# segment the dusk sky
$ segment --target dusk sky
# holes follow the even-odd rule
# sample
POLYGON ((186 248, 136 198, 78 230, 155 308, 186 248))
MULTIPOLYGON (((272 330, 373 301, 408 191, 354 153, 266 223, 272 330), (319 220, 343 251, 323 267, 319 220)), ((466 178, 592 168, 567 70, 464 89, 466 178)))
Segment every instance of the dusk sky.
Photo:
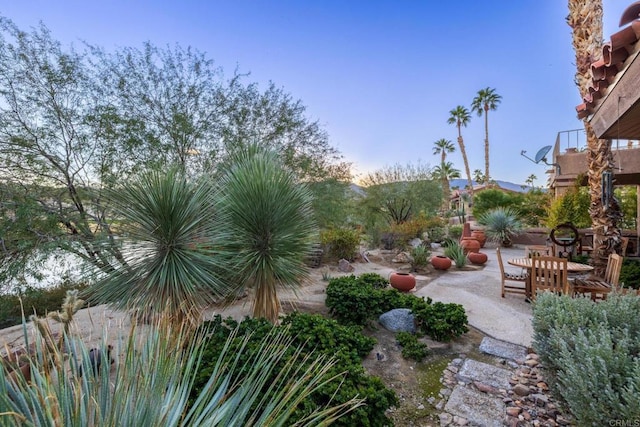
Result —
MULTIPOLYGON (((308 117, 319 122, 329 135, 331 145, 338 149, 359 175, 394 164, 420 163, 436 166, 440 158, 432 154, 434 141, 444 137, 456 144, 457 128, 446 123, 450 110, 458 105, 469 107, 478 90, 493 87, 503 99, 497 110, 489 113, 490 162, 492 178, 523 184, 530 174, 537 175, 536 185, 546 185, 545 165, 536 165, 519 154, 524 149, 531 158, 540 147, 554 144, 558 132, 582 127, 574 108, 582 101, 572 79, 575 71, 570 29, 564 21, 568 13, 567 0, 403 1, 356 1, 342 0, 254 1, 240 0, 218 1, 139 1, 107 0, 59 1, 1 0, 0 14, 12 20, 24 31, 42 21, 59 41, 79 47, 82 40, 109 49, 127 46, 140 48, 145 40, 160 46, 172 45, 191 46, 207 54, 231 77, 235 69, 251 74, 244 82, 258 82, 263 89, 270 80, 307 106, 308 117)), ((484 168, 484 119, 475 114, 463 133, 471 170, 484 168)), ((618 30, 619 17, 632 0, 604 0, 604 40, 618 30)), ((458 150, 447 158, 464 174, 463 160, 458 150)), ((576 145, 575 137, 563 140, 562 148, 576 145)))

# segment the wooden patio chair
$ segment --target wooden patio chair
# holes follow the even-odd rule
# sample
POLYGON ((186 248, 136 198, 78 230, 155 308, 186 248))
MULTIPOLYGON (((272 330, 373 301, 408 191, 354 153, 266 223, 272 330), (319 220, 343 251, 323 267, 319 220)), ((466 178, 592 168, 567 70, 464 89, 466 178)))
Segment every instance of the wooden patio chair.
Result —
POLYGON ((526 245, 525 248, 525 257, 531 257, 535 255, 542 256, 553 256, 553 247, 544 245, 526 245))
POLYGON ((531 285, 531 298, 535 299, 538 291, 550 291, 559 294, 569 294, 568 269, 568 260, 564 258, 549 256, 532 256, 532 262, 531 285))
POLYGON ((624 257, 612 252, 609 256, 604 278, 594 275, 590 275, 585 278, 574 278, 572 285, 572 295, 583 294, 590 294, 592 300, 605 299, 607 294, 612 291, 617 289, 619 285, 619 280, 622 264, 624 257))
POLYGON ((501 275, 501 295, 504 299, 506 293, 512 293, 526 295, 526 286, 528 279, 528 273, 514 273, 505 271, 499 246, 496 250, 497 258, 501 275), (519 282, 521 285, 510 284, 506 282, 519 282))

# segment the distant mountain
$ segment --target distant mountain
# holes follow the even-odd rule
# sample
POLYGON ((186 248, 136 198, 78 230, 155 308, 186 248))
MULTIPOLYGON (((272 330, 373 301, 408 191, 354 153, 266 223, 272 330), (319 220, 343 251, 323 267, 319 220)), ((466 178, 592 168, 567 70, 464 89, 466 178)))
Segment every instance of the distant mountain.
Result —
MULTIPOLYGON (((529 192, 532 188, 528 185, 514 183, 500 180, 496 180, 496 182, 500 188, 511 191, 524 193, 529 192)), ((457 187, 461 189, 464 189, 468 181, 465 179, 453 179, 449 181, 451 188, 457 187)), ((472 180, 474 187, 481 185, 476 182, 472 180)))

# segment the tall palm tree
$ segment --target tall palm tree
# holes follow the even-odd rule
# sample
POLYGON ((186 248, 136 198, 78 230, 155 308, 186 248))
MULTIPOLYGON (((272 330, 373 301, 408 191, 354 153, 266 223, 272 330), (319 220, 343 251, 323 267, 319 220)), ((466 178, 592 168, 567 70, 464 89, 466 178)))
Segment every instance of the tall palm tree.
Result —
POLYGON ((474 111, 480 116, 484 115, 485 123, 485 184, 490 182, 489 155, 489 142, 488 119, 488 112, 496 110, 498 105, 501 101, 502 97, 495 92, 495 89, 487 87, 487 88, 479 90, 475 98, 473 99, 471 107, 472 111, 474 111))
POLYGON ((88 291, 97 301, 111 304, 120 310, 133 310, 146 318, 155 315, 169 316, 175 324, 187 322, 194 326, 200 322, 202 310, 218 299, 226 297, 233 291, 233 287, 223 280, 221 274, 225 267, 220 258, 215 255, 214 247, 224 241, 224 233, 218 232, 214 204, 215 188, 210 182, 189 180, 179 168, 166 172, 154 171, 133 179, 108 195, 113 204, 116 217, 120 220, 119 226, 123 248, 122 266, 102 275, 88 291))
MULTIPOLYGON (((607 207, 602 204, 602 173, 607 171, 612 173, 614 164, 610 141, 598 139, 586 117, 583 121, 585 128, 587 144, 588 180, 591 203, 589 208, 594 234, 594 252, 592 256, 596 274, 602 275, 606 267, 608 254, 621 246, 621 232, 618 224, 622 216, 618 201, 614 199, 607 207)), ((569 14, 566 22, 572 29, 572 42, 576 57, 576 65, 577 69, 574 80, 579 90, 581 95, 587 94, 591 83, 590 65, 599 58, 595 56, 602 52, 602 19, 603 15, 602 0, 568 0, 569 14)))
POLYGON ((440 165, 433 168, 433 174, 434 178, 442 180, 443 184, 443 196, 444 200, 443 205, 447 211, 449 207, 450 191, 449 181, 452 179, 460 178, 460 171, 454 168, 451 162, 444 162, 440 165))
POLYGON ((473 178, 475 182, 480 183, 484 182, 485 181, 484 176, 481 170, 479 169, 475 169, 473 172, 473 178))
POLYGON ((468 190, 472 201, 473 199, 473 184, 470 169, 463 138, 461 132, 461 127, 466 127, 471 119, 470 113, 466 107, 458 105, 449 112, 450 115, 447 121, 448 124, 455 124, 458 131, 458 135, 457 139, 463 159, 465 167, 465 171, 468 181, 468 190))
POLYGON ((230 236, 217 255, 228 261, 230 268, 230 281, 254 290, 253 317, 263 317, 272 322, 277 321, 281 309, 276 289, 281 286, 295 290, 310 274, 303 260, 311 252, 313 237, 317 231, 313 218, 311 193, 290 171, 284 168, 276 153, 251 145, 247 150, 238 154, 233 165, 221 179, 221 196, 217 204, 222 224, 230 236))
MULTIPOLYGON (((455 148, 451 141, 443 138, 442 138, 434 142, 433 155, 441 154, 441 160, 440 165, 445 165, 446 159, 446 154, 454 152, 455 148)), ((448 196, 449 191, 447 190, 448 184, 447 176, 443 174, 441 177, 443 187, 443 193, 444 197, 443 204, 443 211, 448 210, 449 203, 448 196)))

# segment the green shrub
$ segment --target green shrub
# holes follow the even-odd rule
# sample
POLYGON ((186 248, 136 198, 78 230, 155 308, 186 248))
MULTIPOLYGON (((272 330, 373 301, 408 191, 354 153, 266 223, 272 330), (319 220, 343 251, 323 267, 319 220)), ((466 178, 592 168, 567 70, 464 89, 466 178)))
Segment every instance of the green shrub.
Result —
POLYGON ((444 219, 440 217, 434 217, 427 219, 425 225, 428 236, 430 242, 441 242, 446 235, 446 224, 444 219))
POLYGON ((468 323, 464 308, 458 304, 447 304, 439 302, 434 303, 430 298, 425 299, 416 297, 410 294, 402 293, 394 289, 375 289, 370 284, 359 281, 354 275, 332 279, 327 287, 325 303, 333 317, 343 324, 365 326, 384 312, 397 308, 408 308, 412 310, 417 324, 421 331, 435 340, 448 341, 466 332, 468 323))
POLYGON ((390 283, 388 279, 384 277, 377 273, 364 273, 357 277, 357 281, 360 283, 367 284, 371 285, 373 288, 382 289, 386 288, 390 283))
POLYGON ((424 267, 424 266, 428 265, 429 260, 429 256, 431 253, 430 249, 424 245, 420 245, 413 248, 412 249, 410 254, 412 258, 412 262, 411 263, 414 270, 420 267, 424 267))
POLYGON ((459 304, 435 302, 428 298, 425 304, 414 304, 413 311, 416 323, 419 330, 433 339, 439 341, 447 342, 467 332, 468 330, 468 320, 463 306, 459 304))
POLYGON ((461 268, 465 266, 467 262, 466 253, 465 255, 464 248, 456 241, 451 241, 448 245, 444 250, 444 255, 453 260, 457 268, 461 268))
POLYGON ((358 251, 361 235, 359 231, 357 230, 346 228, 336 228, 334 229, 325 230, 320 234, 321 243, 328 248, 328 253, 332 258, 339 259, 345 259, 352 262, 358 251))
POLYGON ((396 334, 396 339, 398 343, 402 348, 402 356, 406 359, 412 359, 420 363, 425 357, 429 355, 429 350, 427 345, 418 341, 417 337, 413 333, 403 331, 396 334))
POLYGON ((591 226, 591 218, 589 213, 590 197, 587 188, 576 185, 562 195, 553 199, 548 210, 547 220, 545 225, 549 228, 553 228, 563 223, 569 222, 578 228, 587 228, 591 226))
POLYGON ((619 283, 625 285, 623 286, 627 288, 640 289, 640 260, 635 259, 625 258, 622 265, 620 274, 619 283))
POLYGON ((448 231, 448 236, 453 239, 458 240, 461 238, 463 231, 463 225, 450 225, 448 231))
MULTIPOLYGON (((325 406, 330 402, 334 405, 344 402, 357 395, 366 399, 366 404, 336 421, 333 425, 342 426, 362 425, 367 426, 384 426, 392 424, 384 414, 388 408, 398 403, 394 392, 386 388, 380 379, 367 375, 362 365, 362 358, 372 350, 375 340, 362 335, 361 328, 340 325, 336 321, 316 315, 293 313, 283 318, 280 326, 274 326, 265 320, 247 318, 239 324, 230 318, 225 320, 218 316, 203 325, 209 331, 209 338, 204 351, 202 363, 196 376, 193 398, 209 379, 215 366, 211 361, 215 361, 217 355, 221 352, 226 339, 238 325, 237 335, 233 339, 229 355, 234 355, 234 348, 240 348, 243 341, 248 339, 246 355, 240 354, 241 359, 235 366, 238 374, 249 368, 245 365, 259 349, 260 340, 277 329, 286 331, 287 335, 294 337, 294 343, 287 351, 292 356, 298 347, 305 354, 324 355, 335 359, 336 363, 327 373, 327 378, 339 374, 344 374, 344 379, 338 390, 336 382, 328 383, 301 403, 289 421, 299 420, 316 408, 325 406)), ((267 385, 277 380, 278 369, 274 369, 271 380, 266 381, 267 385)), ((265 399, 272 400, 265 389, 265 399)))
POLYGON ((606 300, 596 303, 584 298, 573 298, 545 293, 537 298, 533 309, 534 348, 538 353, 548 373, 547 377, 553 388, 562 391, 559 397, 563 399, 579 425, 607 425, 611 419, 640 419, 640 320, 637 315, 640 309, 640 296, 610 294, 606 300))
POLYGON ((80 290, 84 289, 88 286, 83 283, 76 283, 70 281, 66 281, 54 287, 42 288, 26 287, 16 293, 0 295, 0 328, 4 328, 20 324, 22 323, 22 309, 20 303, 20 299, 24 308, 24 314, 26 318, 33 314, 40 316, 45 316, 48 312, 59 310, 68 290, 78 289, 80 290))
POLYGON ((391 232, 385 232, 381 234, 380 238, 380 242, 382 245, 383 249, 387 250, 391 250, 392 249, 398 244, 399 244, 399 237, 397 233, 391 232))

